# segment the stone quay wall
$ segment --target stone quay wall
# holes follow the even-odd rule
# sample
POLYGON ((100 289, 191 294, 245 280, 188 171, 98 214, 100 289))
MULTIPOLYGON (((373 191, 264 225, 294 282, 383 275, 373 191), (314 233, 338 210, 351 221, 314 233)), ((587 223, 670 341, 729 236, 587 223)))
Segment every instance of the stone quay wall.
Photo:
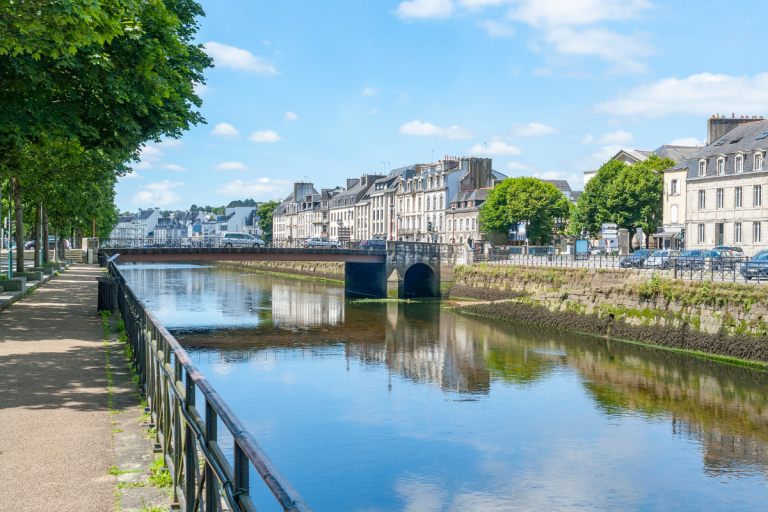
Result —
POLYGON ((662 346, 754 361, 768 362, 768 287, 745 284, 672 280, 638 272, 624 271, 471 265, 457 267, 451 296, 475 299, 494 300, 498 293, 525 293, 524 297, 488 304, 475 304, 456 308, 462 312, 487 316, 662 346))
POLYGON ((343 282, 345 279, 345 263, 327 262, 313 262, 299 261, 293 262, 271 261, 216 261, 212 263, 217 266, 237 268, 264 273, 293 275, 297 276, 317 278, 343 282))

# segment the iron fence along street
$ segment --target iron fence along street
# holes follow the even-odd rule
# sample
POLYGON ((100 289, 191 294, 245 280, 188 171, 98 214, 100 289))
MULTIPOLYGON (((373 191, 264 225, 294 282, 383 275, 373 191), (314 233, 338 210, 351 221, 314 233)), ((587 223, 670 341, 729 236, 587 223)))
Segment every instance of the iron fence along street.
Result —
POLYGON ((184 512, 220 512, 225 509, 234 512, 256 512, 250 497, 250 472, 253 467, 285 511, 296 512, 311 512, 311 508, 306 504, 260 447, 226 403, 192 362, 187 353, 127 285, 121 271, 111 261, 108 265, 109 273, 119 281, 118 301, 132 353, 132 362, 139 378, 139 385, 147 403, 147 411, 150 415, 150 428, 156 429, 155 450, 162 450, 164 462, 173 478, 173 501, 179 503, 184 512), (220 448, 218 432, 219 420, 233 440, 234 454, 232 465, 220 448), (198 390, 204 403, 197 404, 198 390))

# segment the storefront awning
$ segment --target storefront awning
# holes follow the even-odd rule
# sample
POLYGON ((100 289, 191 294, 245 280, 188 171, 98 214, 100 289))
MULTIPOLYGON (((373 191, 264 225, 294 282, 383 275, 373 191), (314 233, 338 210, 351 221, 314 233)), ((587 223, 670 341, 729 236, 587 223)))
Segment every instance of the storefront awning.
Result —
POLYGON ((654 238, 660 238, 665 239, 677 237, 681 234, 680 233, 674 232, 665 232, 661 233, 656 233, 651 236, 654 238))

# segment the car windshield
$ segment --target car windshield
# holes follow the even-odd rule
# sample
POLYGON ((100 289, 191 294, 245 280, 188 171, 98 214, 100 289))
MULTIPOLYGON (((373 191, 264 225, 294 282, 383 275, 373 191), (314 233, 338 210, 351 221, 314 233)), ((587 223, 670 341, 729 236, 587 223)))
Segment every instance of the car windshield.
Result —
POLYGON ((768 252, 761 252, 754 256, 753 260, 768 260, 768 252))
POLYGON ((688 256, 699 256, 703 253, 702 252, 701 250, 690 250, 682 253, 682 255, 683 257, 688 256))
POLYGON ((644 256, 648 255, 651 251, 646 249, 644 250, 640 250, 636 251, 631 255, 634 256, 638 256, 636 257, 644 256))
POLYGON ((707 251, 702 254, 703 258, 704 257, 710 258, 719 257, 720 253, 720 251, 714 250, 710 250, 712 251, 707 251))
POLYGON ((655 257, 659 257, 666 256, 669 254, 668 251, 660 250, 661 251, 656 251, 651 254, 651 256, 655 257))

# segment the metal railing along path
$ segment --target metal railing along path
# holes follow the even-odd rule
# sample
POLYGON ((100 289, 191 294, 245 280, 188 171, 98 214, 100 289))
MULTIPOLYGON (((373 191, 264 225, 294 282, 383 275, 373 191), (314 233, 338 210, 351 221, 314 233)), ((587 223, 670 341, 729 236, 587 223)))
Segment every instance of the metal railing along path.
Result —
POLYGON ((118 302, 132 352, 132 362, 139 378, 139 386, 148 403, 146 412, 150 413, 150 428, 156 428, 155 450, 162 450, 164 461, 173 479, 173 500, 186 512, 219 512, 223 510, 250 512, 257 511, 250 498, 250 472, 253 467, 286 512, 311 512, 311 508, 306 504, 260 447, 229 407, 192 362, 188 354, 127 285, 121 271, 111 261, 108 267, 110 274, 118 280, 118 302), (219 420, 233 438, 234 454, 232 465, 219 446, 218 428, 219 420), (196 398, 198 389, 204 402, 198 405, 196 398))

